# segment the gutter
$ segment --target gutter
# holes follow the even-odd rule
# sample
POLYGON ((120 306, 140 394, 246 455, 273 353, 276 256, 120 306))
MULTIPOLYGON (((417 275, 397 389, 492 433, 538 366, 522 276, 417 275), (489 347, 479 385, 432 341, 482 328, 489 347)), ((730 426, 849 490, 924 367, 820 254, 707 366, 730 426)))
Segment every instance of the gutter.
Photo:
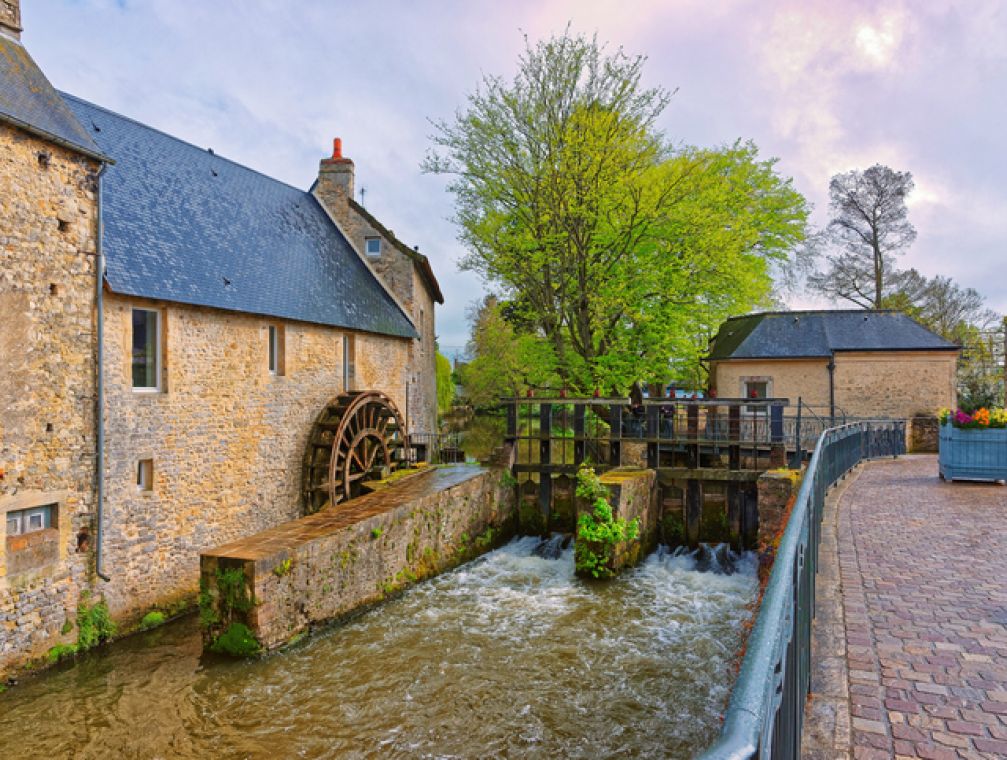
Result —
POLYGON ((835 354, 833 352, 826 367, 829 374, 829 402, 830 422, 831 426, 835 424, 835 391, 834 376, 836 367, 835 360, 835 354))
POLYGON ((96 385, 96 507, 95 546, 95 571, 97 576, 104 581, 110 581, 110 577, 105 574, 103 566, 103 545, 104 487, 105 463, 104 459, 105 441, 103 364, 104 360, 103 313, 103 291, 105 267, 105 259, 103 249, 103 226, 102 177, 109 164, 104 163, 97 174, 97 203, 96 268, 96 319, 97 341, 96 353, 97 361, 96 385))

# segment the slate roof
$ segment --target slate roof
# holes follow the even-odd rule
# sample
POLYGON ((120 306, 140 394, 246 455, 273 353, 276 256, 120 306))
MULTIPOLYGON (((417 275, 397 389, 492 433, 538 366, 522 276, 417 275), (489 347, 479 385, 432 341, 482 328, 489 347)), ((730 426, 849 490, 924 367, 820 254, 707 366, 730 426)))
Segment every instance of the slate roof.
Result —
POLYGON ((0 120, 18 127, 59 145, 99 160, 107 160, 101 150, 45 76, 20 42, 0 33, 0 120))
POLYGON ((712 360, 737 359, 782 359, 828 357, 835 352, 850 351, 890 351, 955 350, 959 347, 940 337, 901 312, 884 310, 836 310, 832 311, 805 311, 761 313, 731 318, 722 325, 714 341, 708 358, 712 360))
POLYGON ((66 94, 62 95, 81 123, 88 125, 98 146, 117 162, 104 173, 102 199, 107 286, 116 293, 277 317, 408 338, 416 335, 413 325, 342 235, 312 195, 130 119, 66 94))
POLYGON ((395 246, 395 248, 412 260, 419 270, 429 289, 434 300, 443 305, 444 299, 437 280, 427 257, 416 250, 410 248, 400 240, 378 220, 361 205, 350 198, 349 203, 350 208, 360 215, 375 229, 395 246))

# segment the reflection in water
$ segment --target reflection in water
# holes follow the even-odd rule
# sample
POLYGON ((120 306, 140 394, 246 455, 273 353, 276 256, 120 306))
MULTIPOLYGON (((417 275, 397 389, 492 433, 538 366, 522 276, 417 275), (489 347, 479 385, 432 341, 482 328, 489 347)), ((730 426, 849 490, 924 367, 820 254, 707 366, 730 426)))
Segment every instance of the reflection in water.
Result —
POLYGON ((687 757, 713 740, 727 699, 741 627, 756 592, 755 564, 742 556, 733 575, 696 571, 694 558, 659 551, 638 568, 607 584, 586 584, 573 577, 572 550, 536 554, 538 539, 522 538, 455 571, 412 588, 398 598, 291 651, 246 663, 202 658, 195 621, 191 618, 133 638, 0 695, 0 757, 189 758, 225 757, 452 758, 520 757, 524 758, 687 757))

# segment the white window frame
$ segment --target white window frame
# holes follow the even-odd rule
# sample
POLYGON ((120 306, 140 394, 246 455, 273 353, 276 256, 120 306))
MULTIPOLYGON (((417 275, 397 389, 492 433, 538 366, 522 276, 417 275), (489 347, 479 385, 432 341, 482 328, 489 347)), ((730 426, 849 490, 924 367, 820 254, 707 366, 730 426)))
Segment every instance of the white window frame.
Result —
POLYGON ((163 329, 162 325, 163 315, 161 310, 157 309, 138 307, 133 307, 131 313, 130 329, 131 331, 129 344, 130 350, 130 383, 134 392, 143 393, 159 393, 162 389, 162 373, 163 369, 162 346, 162 335, 163 329), (132 351, 134 350, 133 315, 137 312, 146 312, 155 314, 155 331, 154 368, 155 386, 138 386, 134 384, 132 351))
POLYGON ((344 391, 353 390, 356 383, 356 343, 354 335, 344 333, 342 342, 343 380, 344 391))
MULTIPOLYGON (((742 376, 740 379, 741 389, 740 387, 741 397, 747 399, 751 397, 748 394, 748 387, 749 383, 765 383, 766 389, 764 398, 773 398, 773 376, 742 376)), ((745 405, 743 408, 744 413, 752 416, 765 412, 765 408, 745 405)))
POLYGON ((136 482, 137 491, 143 493, 148 493, 153 491, 154 472, 153 471, 153 458, 137 459, 136 482))
POLYGON ((46 504, 18 510, 12 510, 5 513, 5 528, 7 537, 18 536, 36 532, 52 527, 53 514, 59 506, 55 504, 46 504), (34 518, 38 518, 39 527, 31 527, 34 518), (10 527, 11 520, 16 522, 16 529, 12 531, 10 527))
POLYGON ((370 257, 379 257, 382 253, 382 239, 378 236, 367 236, 365 239, 365 254, 370 257), (372 252, 371 247, 371 242, 376 243, 376 250, 372 252))

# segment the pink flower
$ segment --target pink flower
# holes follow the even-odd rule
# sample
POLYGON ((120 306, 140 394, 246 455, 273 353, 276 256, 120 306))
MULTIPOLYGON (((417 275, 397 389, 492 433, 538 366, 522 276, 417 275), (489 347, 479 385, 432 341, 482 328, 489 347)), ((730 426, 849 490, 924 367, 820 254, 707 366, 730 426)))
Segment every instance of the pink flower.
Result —
POLYGON ((972 422, 972 417, 960 410, 956 410, 954 419, 956 423, 960 425, 964 425, 972 422))

